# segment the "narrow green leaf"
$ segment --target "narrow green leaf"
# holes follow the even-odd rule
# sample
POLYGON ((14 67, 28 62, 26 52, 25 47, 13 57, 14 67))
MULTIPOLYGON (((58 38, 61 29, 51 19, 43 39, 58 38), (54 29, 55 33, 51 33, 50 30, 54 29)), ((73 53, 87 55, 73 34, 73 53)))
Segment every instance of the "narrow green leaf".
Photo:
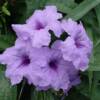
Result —
POLYGON ((91 97, 91 92, 93 79, 93 71, 88 71, 89 84, 89 93, 91 97))
MULTIPOLYGON (((99 32, 100 32, 100 30, 96 30, 95 27, 97 27, 97 29, 98 29, 98 26, 95 24, 94 18, 92 18, 92 19, 90 18, 91 20, 93 20, 93 21, 89 21, 89 23, 90 25, 87 24, 88 26, 86 27, 87 33, 89 34, 89 36, 93 42, 93 50, 92 50, 92 55, 91 56, 89 67, 88 71, 100 71, 100 62, 99 59, 100 59, 100 33, 99 32), (94 24, 93 24, 94 23, 94 24), (94 26, 95 25, 95 26, 94 26)), ((92 15, 91 15, 92 16, 92 15)), ((88 18, 88 17, 87 18, 88 18)), ((88 20, 88 19, 87 19, 88 20)))
POLYGON ((10 16, 11 15, 8 9, 7 8, 8 3, 6 1, 2 7, 2 12, 7 15, 10 16))
POLYGON ((70 17, 74 19, 75 20, 77 20, 81 18, 93 8, 99 4, 100 2, 100 0, 84 0, 83 2, 79 4, 76 8, 71 11, 72 12, 67 14, 69 15, 65 17, 69 18, 70 17))
POLYGON ((21 88, 18 96, 18 100, 20 100, 23 92, 25 86, 26 80, 23 80, 21 88))
POLYGON ((10 16, 11 15, 7 8, 4 6, 2 8, 2 12, 7 15, 10 16))
POLYGON ((99 39, 96 44, 95 46, 94 44, 93 56, 93 60, 91 61, 89 67, 90 65, 89 70, 92 71, 100 71, 100 44, 99 39))
MULTIPOLYGON (((11 84, 9 83, 9 81, 5 78, 4 71, 2 71, 0 70, 0 100, 16 100, 17 91, 15 86, 11 86, 11 84)), ((0 66, 1 67, 1 66, 0 66)), ((1 69, 1 68, 0 69, 1 69)))
POLYGON ((100 3, 99 5, 95 7, 95 10, 98 22, 100 28, 100 3))
POLYGON ((100 78, 100 71, 98 72, 94 72, 93 80, 94 78, 93 82, 91 94, 91 100, 100 100, 100 82, 99 84, 100 78))

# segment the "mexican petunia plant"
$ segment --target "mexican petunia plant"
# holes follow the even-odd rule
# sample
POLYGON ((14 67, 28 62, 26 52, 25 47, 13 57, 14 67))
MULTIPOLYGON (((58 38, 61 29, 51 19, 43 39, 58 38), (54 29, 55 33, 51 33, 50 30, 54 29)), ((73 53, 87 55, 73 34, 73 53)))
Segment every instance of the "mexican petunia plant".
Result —
POLYGON ((76 22, 70 18, 66 19, 67 20, 63 19, 63 15, 62 14, 57 12, 57 10, 56 6, 46 6, 45 9, 41 10, 36 10, 32 16, 28 19, 26 21, 24 24, 12 24, 12 27, 15 32, 17 36, 14 46, 11 47, 6 49, 3 54, 0 54, 0 63, 6 65, 6 69, 5 74, 8 79, 10 79, 12 85, 20 84, 23 79, 26 79, 28 84, 36 87, 37 90, 45 90, 52 89, 56 91, 63 90, 63 92, 67 93, 72 87, 78 85, 81 81, 79 73, 80 71, 84 72, 83 71, 87 70, 92 50, 93 45, 86 32, 82 23, 82 22, 76 23, 78 22, 76 22), (63 40, 60 36, 64 34, 66 34, 67 38, 63 40), (56 38, 55 41, 52 38, 51 31, 56 38))

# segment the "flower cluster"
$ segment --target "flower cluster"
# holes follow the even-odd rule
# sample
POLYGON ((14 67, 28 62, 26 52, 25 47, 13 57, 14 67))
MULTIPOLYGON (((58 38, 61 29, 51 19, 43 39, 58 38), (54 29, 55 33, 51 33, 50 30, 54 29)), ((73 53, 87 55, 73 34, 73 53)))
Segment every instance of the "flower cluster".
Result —
POLYGON ((44 10, 36 10, 32 16, 27 20, 25 24, 13 24, 12 27, 15 32, 16 32, 17 38, 14 46, 11 47, 6 49, 3 54, 0 55, 0 63, 3 64, 7 65, 6 72, 6 77, 10 79, 13 86, 14 85, 20 83, 23 79, 23 78, 27 79, 28 84, 33 84, 37 89, 42 90, 46 90, 50 88, 54 88, 52 89, 57 90, 61 89, 65 91, 68 91, 71 87, 76 85, 80 83, 80 79, 79 74, 78 76, 79 71, 85 71, 88 67, 89 59, 91 54, 92 48, 92 43, 90 39, 89 39, 83 26, 81 22, 79 23, 76 22, 71 19, 63 20, 61 19, 63 18, 62 14, 57 12, 57 8, 54 6, 46 6, 44 10), (66 39, 61 39, 61 36, 65 33, 66 35, 66 39), (55 41, 54 41, 52 36, 51 31, 56 38, 55 41))

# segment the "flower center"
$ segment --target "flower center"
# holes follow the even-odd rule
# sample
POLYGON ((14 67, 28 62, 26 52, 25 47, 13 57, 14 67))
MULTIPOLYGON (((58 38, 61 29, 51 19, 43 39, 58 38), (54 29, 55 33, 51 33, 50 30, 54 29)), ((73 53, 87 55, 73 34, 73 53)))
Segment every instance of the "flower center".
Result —
POLYGON ((38 30, 44 29, 46 25, 45 23, 42 23, 38 21, 36 21, 36 24, 35 29, 38 30))
POLYGON ((80 48, 80 42, 79 44, 77 40, 75 43, 75 44, 77 48, 80 48))
POLYGON ((25 66, 30 64, 30 59, 28 55, 23 55, 22 58, 22 65, 24 65, 25 66))
POLYGON ((49 67, 54 70, 57 70, 58 66, 57 68, 57 61, 55 60, 51 60, 49 63, 49 67))
POLYGON ((82 42, 81 38, 77 38, 79 37, 75 38, 75 44, 77 48, 79 48, 83 47, 83 43, 82 45, 81 40, 82 42))

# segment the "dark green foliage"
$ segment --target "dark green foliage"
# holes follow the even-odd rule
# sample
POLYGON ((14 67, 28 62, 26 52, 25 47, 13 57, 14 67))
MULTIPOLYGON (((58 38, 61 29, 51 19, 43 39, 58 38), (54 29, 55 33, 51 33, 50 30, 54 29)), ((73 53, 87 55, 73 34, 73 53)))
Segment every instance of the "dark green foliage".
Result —
POLYGON ((16 100, 16 92, 17 94, 16 86, 11 86, 11 85, 7 79, 5 77, 4 72, 4 68, 1 68, 5 66, 0 66, 0 100, 16 100))

